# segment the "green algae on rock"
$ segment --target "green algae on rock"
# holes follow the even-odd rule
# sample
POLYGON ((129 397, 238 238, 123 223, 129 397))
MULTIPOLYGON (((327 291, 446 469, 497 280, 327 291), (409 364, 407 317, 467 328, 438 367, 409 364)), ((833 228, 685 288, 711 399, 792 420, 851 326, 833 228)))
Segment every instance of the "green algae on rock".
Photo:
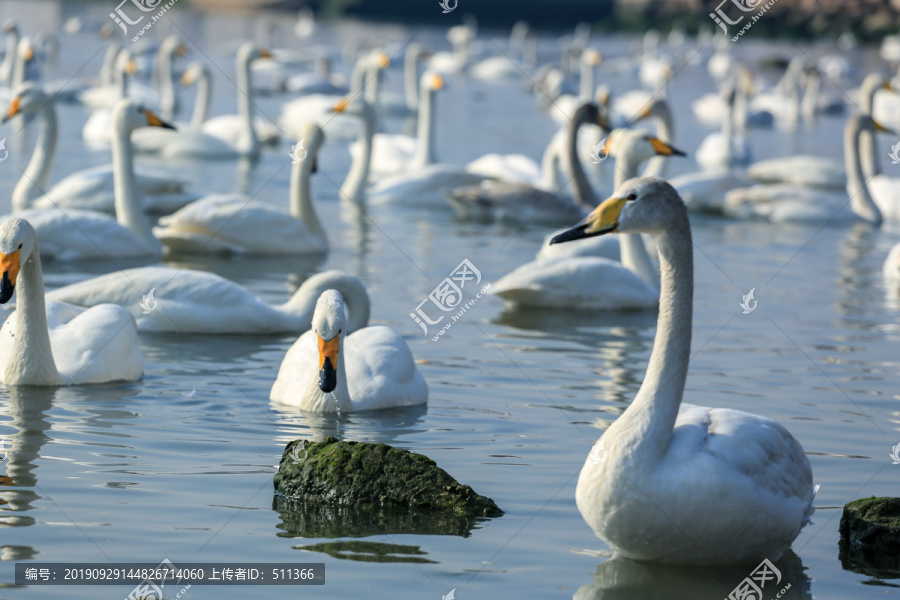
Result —
POLYGON ((872 497, 851 502, 844 506, 840 524, 840 558, 843 568, 882 579, 900 577, 900 498, 886 497, 872 497))
POLYGON ((276 494, 272 507, 281 512, 289 535, 312 537, 366 536, 381 533, 425 533, 466 536, 479 518, 499 517, 503 513, 491 499, 478 494, 469 486, 460 484, 428 457, 382 444, 342 442, 332 436, 321 442, 294 440, 287 445, 274 480, 276 494))

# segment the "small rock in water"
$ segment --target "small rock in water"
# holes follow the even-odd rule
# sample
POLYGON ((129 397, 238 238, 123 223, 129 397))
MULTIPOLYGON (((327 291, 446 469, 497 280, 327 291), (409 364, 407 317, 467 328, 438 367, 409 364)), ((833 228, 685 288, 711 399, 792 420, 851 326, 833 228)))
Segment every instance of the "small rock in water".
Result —
POLYGON ((382 444, 342 442, 332 436, 321 442, 294 440, 286 446, 274 482, 276 494, 272 506, 281 512, 288 530, 294 535, 313 537, 310 526, 329 537, 351 534, 357 536, 384 533, 416 533, 466 536, 480 518, 501 516, 503 512, 491 499, 478 494, 469 486, 461 484, 428 457, 382 444))
POLYGON ((886 497, 872 497, 851 502, 844 507, 840 523, 840 557, 842 566, 846 569, 880 578, 893 578, 900 577, 900 498, 886 497))

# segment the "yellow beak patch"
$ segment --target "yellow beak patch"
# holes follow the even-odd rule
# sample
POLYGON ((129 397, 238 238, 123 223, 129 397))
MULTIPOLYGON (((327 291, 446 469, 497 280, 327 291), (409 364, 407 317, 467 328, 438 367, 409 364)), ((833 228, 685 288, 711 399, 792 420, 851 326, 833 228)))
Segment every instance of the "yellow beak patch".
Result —
POLYGON ((617 227, 620 213, 627 200, 623 198, 609 198, 596 207, 585 219, 584 222, 587 226, 584 232, 588 234, 600 232, 614 231, 617 227))
POLYGON ((7 112, 5 118, 9 119, 15 116, 20 112, 21 99, 18 95, 12 99, 7 112))
POLYGON ((9 254, 4 254, 0 253, 0 275, 6 274, 11 284, 15 286, 19 272, 21 267, 19 249, 9 254))
POLYGON ((339 335, 334 336, 331 340, 325 340, 317 334, 319 357, 319 370, 321 371, 324 367, 326 359, 330 360, 333 368, 334 367, 336 370, 339 351, 339 335))

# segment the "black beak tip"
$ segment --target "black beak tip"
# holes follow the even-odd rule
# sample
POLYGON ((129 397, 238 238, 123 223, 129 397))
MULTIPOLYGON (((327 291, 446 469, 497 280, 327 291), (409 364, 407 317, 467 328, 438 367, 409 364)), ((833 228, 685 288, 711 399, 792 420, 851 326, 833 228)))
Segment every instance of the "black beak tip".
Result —
POLYGON ((177 128, 173 125, 167 122, 163 121, 162 121, 160 126, 163 128, 172 130, 176 130, 177 128))
POLYGON ((672 148, 673 155, 686 157, 687 153, 684 152, 675 148, 672 148))
POLYGON ((325 359, 323 366, 319 374, 319 387, 323 392, 328 393, 332 392, 336 388, 337 382, 337 375, 334 367, 330 359, 325 359))
POLYGON ((2 276, 2 280, 0 280, 0 304, 4 304, 8 302, 13 296, 15 291, 15 287, 10 281, 7 274, 5 272, 2 276))
POLYGON ((579 225, 553 237, 550 242, 550 245, 576 240, 586 237, 585 232, 587 225, 579 225))

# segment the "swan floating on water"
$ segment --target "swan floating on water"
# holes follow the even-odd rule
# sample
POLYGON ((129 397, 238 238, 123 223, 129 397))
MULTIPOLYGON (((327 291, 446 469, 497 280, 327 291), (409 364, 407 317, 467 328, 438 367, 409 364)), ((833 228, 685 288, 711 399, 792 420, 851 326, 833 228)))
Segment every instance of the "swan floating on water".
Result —
POLYGON ((602 436, 583 465, 575 492, 578 509, 597 535, 624 558, 674 564, 731 564, 779 559, 812 517, 815 492, 810 464, 799 442, 779 422, 733 409, 707 408, 681 403, 691 354, 693 300, 693 246, 687 210, 674 188, 658 177, 628 180, 577 226, 555 237, 554 244, 615 232, 623 234, 652 233, 659 250, 662 277, 659 317, 654 345, 645 378, 634 400, 602 436))
POLYGON ((17 304, 15 312, 8 316, 0 331, 0 382, 9 385, 55 386, 139 380, 143 374, 143 357, 139 346, 134 318, 126 309, 108 304, 101 304, 88 309, 60 302, 45 301, 40 253, 35 232, 27 220, 10 217, 0 225, 0 303, 6 304, 17 291, 17 304))
MULTIPOLYGON (((286 353, 269 397, 277 403, 291 405, 306 411, 324 413, 351 412, 417 405, 427 403, 428 388, 405 341, 393 330, 384 326, 362 327, 351 334, 348 330, 343 295, 335 290, 326 290, 318 299, 312 321, 312 328, 301 336, 286 353)), ((348 310, 352 319, 355 306, 348 310)))

